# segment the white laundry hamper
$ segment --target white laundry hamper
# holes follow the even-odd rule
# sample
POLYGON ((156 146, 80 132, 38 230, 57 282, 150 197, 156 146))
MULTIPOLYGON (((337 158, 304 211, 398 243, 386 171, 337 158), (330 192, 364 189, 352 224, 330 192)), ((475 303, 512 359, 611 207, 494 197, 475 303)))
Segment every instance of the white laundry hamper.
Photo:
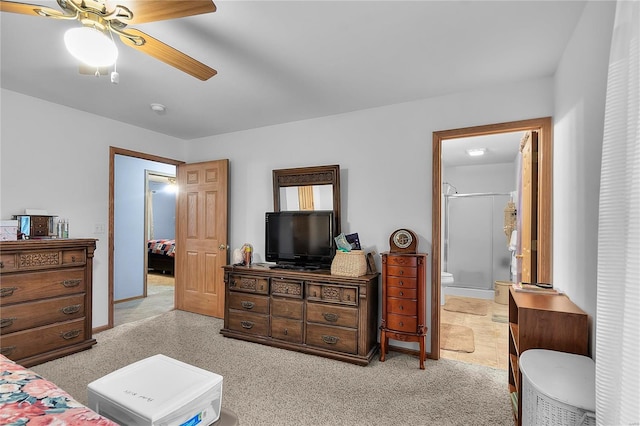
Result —
POLYGON ((558 425, 587 426, 596 426, 595 403, 595 364, 592 359, 585 356, 556 351, 537 349, 531 349, 526 351, 520 356, 519 367, 522 374, 522 426, 558 425))

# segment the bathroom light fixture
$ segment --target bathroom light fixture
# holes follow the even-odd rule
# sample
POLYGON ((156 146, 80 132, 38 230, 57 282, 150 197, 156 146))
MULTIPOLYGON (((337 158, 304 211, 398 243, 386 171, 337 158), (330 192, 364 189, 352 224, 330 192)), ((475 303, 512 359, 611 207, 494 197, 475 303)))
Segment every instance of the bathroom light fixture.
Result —
POLYGON ((467 149, 466 151, 467 155, 472 156, 483 156, 486 152, 486 148, 474 148, 470 149, 467 149))
POLYGON ((68 51, 77 59, 87 65, 93 67, 106 67, 114 64, 118 56, 118 50, 113 40, 102 31, 93 26, 84 26, 67 30, 64 37, 65 44, 68 51))

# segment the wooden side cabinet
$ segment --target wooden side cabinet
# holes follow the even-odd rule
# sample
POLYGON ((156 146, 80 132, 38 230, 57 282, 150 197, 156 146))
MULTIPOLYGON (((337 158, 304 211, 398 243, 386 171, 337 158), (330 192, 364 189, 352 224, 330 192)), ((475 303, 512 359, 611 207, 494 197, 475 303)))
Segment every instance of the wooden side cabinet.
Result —
POLYGON ((96 341, 92 337, 92 268, 96 239, 44 239, 40 240, 0 241, 0 353, 27 367, 90 348, 96 341))
POLYGON ((419 362, 420 369, 424 369, 426 337, 427 333, 426 318, 426 270, 427 254, 414 254, 382 253, 382 316, 380 341, 381 345, 380 361, 384 362, 388 349, 389 339, 419 343, 419 362))
POLYGON ((517 425, 521 425, 522 413, 522 377, 518 366, 520 355, 528 349, 546 349, 588 356, 588 315, 571 301, 566 295, 554 295, 519 292, 510 287, 509 300, 509 352, 508 383, 515 420, 517 425))

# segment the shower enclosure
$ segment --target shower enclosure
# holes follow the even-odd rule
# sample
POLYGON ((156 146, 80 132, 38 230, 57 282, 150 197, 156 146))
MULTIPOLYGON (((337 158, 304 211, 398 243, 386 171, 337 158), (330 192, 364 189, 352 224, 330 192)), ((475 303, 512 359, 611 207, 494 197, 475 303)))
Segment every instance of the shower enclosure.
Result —
POLYGON ((504 231, 504 208, 512 197, 507 193, 473 193, 469 194, 444 194, 443 270, 453 274, 454 282, 443 289, 445 294, 490 299, 494 299, 494 280, 510 281, 510 267, 511 253, 508 249, 508 241, 504 231))

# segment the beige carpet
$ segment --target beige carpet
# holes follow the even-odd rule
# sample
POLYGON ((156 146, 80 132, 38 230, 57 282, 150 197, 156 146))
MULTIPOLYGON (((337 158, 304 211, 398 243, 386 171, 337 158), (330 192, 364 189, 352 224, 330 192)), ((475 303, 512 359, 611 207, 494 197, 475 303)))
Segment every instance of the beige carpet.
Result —
POLYGON ((159 353, 222 375, 224 379, 222 405, 238 414, 240 425, 307 426, 437 425, 442 426, 465 425, 513 425, 507 371, 447 359, 425 360, 425 370, 419 370, 415 357, 391 351, 383 364, 377 358, 368 366, 364 367, 325 358, 224 337, 219 333, 223 320, 175 310, 155 317, 127 324, 96 334, 97 344, 92 349, 32 367, 36 372, 53 381, 83 403, 87 401, 87 384, 102 376, 136 361, 159 353))
POLYGON ((440 326, 440 345, 441 349, 459 352, 471 353, 475 351, 475 346, 473 330, 471 328, 464 326, 442 323, 440 326))
POLYGON ((447 297, 446 302, 443 308, 448 311, 466 313, 470 314, 483 316, 487 315, 488 311, 488 305, 489 301, 482 299, 461 298, 451 297, 447 297))

